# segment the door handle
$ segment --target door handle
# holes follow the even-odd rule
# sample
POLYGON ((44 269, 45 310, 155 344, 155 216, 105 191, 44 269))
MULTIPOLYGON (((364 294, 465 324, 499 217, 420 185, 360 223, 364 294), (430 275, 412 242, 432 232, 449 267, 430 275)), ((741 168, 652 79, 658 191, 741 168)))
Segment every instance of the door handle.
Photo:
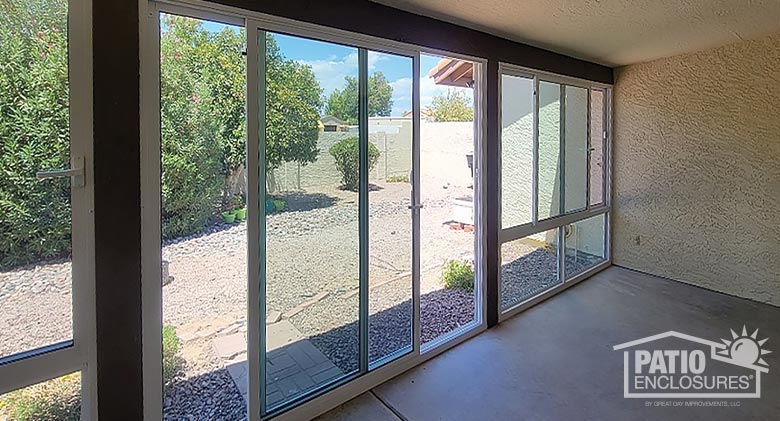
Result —
POLYGON ((40 171, 36 172, 36 178, 41 180, 45 179, 65 177, 71 177, 71 187, 85 187, 85 174, 84 157, 78 156, 71 159, 71 168, 63 169, 40 171))

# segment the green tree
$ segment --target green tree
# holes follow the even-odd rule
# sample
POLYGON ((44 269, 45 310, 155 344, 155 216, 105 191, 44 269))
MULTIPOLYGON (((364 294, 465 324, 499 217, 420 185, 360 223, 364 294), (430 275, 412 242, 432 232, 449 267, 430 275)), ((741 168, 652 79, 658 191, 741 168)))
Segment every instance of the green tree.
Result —
POLYGON ((438 95, 433 98, 430 108, 434 121, 439 122, 456 122, 473 121, 473 110, 472 105, 463 90, 453 89, 449 89, 446 94, 438 95))
MULTIPOLYGON (((356 77, 350 76, 345 76, 346 85, 343 89, 332 92, 327 101, 325 113, 340 119, 350 124, 358 124, 358 81, 356 77)), ((385 76, 382 72, 375 72, 369 77, 368 84, 369 95, 368 104, 368 113, 369 117, 378 116, 389 116, 392 110, 393 103, 392 98, 393 89, 385 76)))
MULTIPOLYGON (((161 79, 163 134, 163 201, 164 233, 169 237, 184 235, 200 230, 221 206, 227 206, 243 184, 241 175, 246 155, 245 98, 245 61, 242 54, 245 37, 243 31, 227 28, 217 33, 206 31, 199 20, 165 15, 161 40, 161 79)), ((284 162, 310 163, 317 159, 318 116, 323 102, 321 89, 310 67, 283 57, 272 35, 266 36, 266 164, 270 171, 284 162)))
POLYGON ((323 105, 322 90, 310 66, 286 58, 280 51, 275 39, 268 33, 266 40, 266 155, 268 171, 274 169, 284 162, 296 162, 304 165, 315 161, 319 153, 317 148, 319 112, 323 105))
POLYGON ((63 0, 14 0, 0 2, 0 97, 0 269, 28 263, 38 259, 68 255, 71 245, 70 184, 66 178, 41 181, 35 179, 35 171, 50 168, 67 168, 69 164, 69 100, 67 56, 67 2, 63 0))

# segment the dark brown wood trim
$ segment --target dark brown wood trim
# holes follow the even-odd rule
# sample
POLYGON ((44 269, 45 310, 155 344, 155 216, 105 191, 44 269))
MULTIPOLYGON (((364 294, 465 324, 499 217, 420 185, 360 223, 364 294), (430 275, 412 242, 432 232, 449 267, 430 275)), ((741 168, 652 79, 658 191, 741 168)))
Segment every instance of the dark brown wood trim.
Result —
POLYGON ((499 289, 500 275, 500 248, 499 233, 501 228, 499 219, 500 199, 499 183, 500 175, 500 125, 499 111, 501 105, 499 101, 499 74, 497 61, 489 61, 487 66, 486 79, 486 125, 487 130, 485 163, 486 191, 486 202, 483 207, 486 213, 485 233, 486 237, 486 288, 487 324, 489 328, 498 324, 500 312, 500 293, 499 289))
POLYGON ((92 1, 93 26, 94 168, 96 301, 98 418, 108 420, 143 420, 141 268, 140 147, 139 78, 139 9, 137 1, 92 1))
POLYGON ((573 77, 609 84, 614 82, 611 68, 502 38, 482 32, 364 0, 216 0, 215 2, 244 9, 383 38, 401 42, 513 64, 573 77))

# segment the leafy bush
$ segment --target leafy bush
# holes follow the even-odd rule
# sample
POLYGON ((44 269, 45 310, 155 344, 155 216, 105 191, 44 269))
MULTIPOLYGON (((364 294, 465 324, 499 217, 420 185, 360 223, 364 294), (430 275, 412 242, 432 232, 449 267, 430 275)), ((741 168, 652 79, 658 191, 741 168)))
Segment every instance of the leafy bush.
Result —
POLYGON ((31 0, 0 2, 0 105, 0 216, 0 270, 32 262, 38 259, 65 256, 70 252, 71 235, 70 226, 70 189, 68 179, 35 180, 35 172, 44 169, 68 168, 69 164, 69 101, 67 57, 67 2, 63 0, 31 0))
POLYGON ((386 181, 389 183, 409 183, 409 177, 406 175, 394 175, 386 177, 386 181))
POLYGON ((163 383, 167 385, 171 382, 180 371, 182 367, 181 360, 178 354, 181 344, 180 340, 176 334, 174 326, 164 325, 162 332, 162 351, 163 383))
MULTIPOLYGON (((0 396, 0 420, 19 421, 80 421, 81 392, 81 375, 77 372, 14 391, 0 396)), ((180 342, 173 327, 167 324, 162 331, 162 354, 163 378, 164 384, 168 385, 181 370, 181 360, 178 354, 180 342)))
POLYGON ((0 398, 0 419, 7 419, 15 421, 76 421, 80 419, 81 378, 80 373, 73 373, 8 393, 0 398))
POLYGON ((445 263, 442 275, 443 281, 446 288, 458 288, 468 292, 472 292, 474 287, 474 272, 471 264, 464 260, 447 260, 445 263))
MULTIPOLYGON (((328 150, 335 160, 337 169, 342 175, 342 181, 344 189, 355 191, 358 189, 359 179, 359 141, 357 137, 351 137, 338 141, 328 150)), ((369 171, 374 167, 378 160, 380 155, 379 149, 373 144, 369 142, 368 158, 369 164, 369 171)))

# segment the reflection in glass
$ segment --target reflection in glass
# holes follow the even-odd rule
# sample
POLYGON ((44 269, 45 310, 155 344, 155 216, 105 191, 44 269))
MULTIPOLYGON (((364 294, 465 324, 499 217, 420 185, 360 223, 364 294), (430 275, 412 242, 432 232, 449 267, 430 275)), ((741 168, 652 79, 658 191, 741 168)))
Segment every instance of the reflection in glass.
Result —
POLYGON ((474 175, 475 171, 474 100, 479 86, 473 83, 474 63, 450 58, 421 55, 421 83, 425 86, 428 75, 447 91, 431 102, 452 102, 462 104, 461 112, 451 112, 446 121, 430 121, 423 119, 420 130, 420 194, 423 207, 420 211, 421 307, 420 311, 421 341, 424 345, 467 326, 476 320, 475 307, 475 228, 474 175))
POLYGON ((244 31, 237 26, 163 13, 160 18, 161 203, 162 263, 162 363, 165 419, 197 419, 207 414, 216 420, 244 416, 247 391, 246 371, 247 255, 245 156, 245 86, 244 31))
POLYGON ((584 209, 586 207, 587 174, 588 150, 588 89, 571 86, 565 86, 565 137, 564 144, 565 150, 564 189, 565 193, 564 204, 566 213, 584 209))
POLYGON ((501 309, 505 310, 562 283, 559 278, 558 263, 558 229, 553 229, 502 244, 501 251, 502 270, 501 275, 501 309))
POLYGON ((73 338, 71 249, 71 185, 68 177, 39 180, 35 178, 36 171, 70 168, 68 33, 68 1, 4 1, 0 7, 0 352, 0 358, 50 345, 69 341, 73 338))
POLYGON ((369 157, 376 156, 369 173, 369 363, 373 364, 382 358, 411 351, 413 339, 412 332, 412 215, 409 208, 412 191, 411 181, 413 120, 411 116, 391 115, 392 98, 412 98, 412 85, 390 86, 383 72, 394 72, 398 78, 412 78, 413 62, 411 58, 384 53, 369 52, 369 62, 377 63, 369 71, 368 96, 369 110, 368 126, 370 149, 369 157))
POLYGON ((561 211, 561 157, 560 132, 561 128, 560 101, 561 88, 559 84, 539 81, 539 114, 538 175, 538 219, 541 220, 560 215, 561 211))
POLYGON ((605 215, 603 214, 567 225, 565 232, 565 270, 566 278, 570 279, 580 273, 606 260, 605 243, 605 215))
POLYGON ((346 68, 347 75, 336 78, 321 67, 310 64, 314 60, 349 60, 357 57, 358 49, 292 36, 268 33, 266 37, 266 113, 265 117, 266 155, 266 287, 266 404, 269 410, 357 370, 359 366, 359 256, 358 181, 359 167, 357 66, 346 68))
POLYGON ((591 90, 590 129, 590 177, 590 188, 589 197, 590 205, 595 205, 603 203, 604 198, 604 163, 603 159, 604 153, 603 147, 604 143, 604 125, 603 121, 604 113, 604 92, 597 90, 591 90))
POLYGON ((502 75, 501 116, 502 121, 501 150, 502 160, 501 164, 502 208, 502 228, 508 228, 532 222, 533 192, 533 126, 534 122, 533 113, 533 78, 502 75))

